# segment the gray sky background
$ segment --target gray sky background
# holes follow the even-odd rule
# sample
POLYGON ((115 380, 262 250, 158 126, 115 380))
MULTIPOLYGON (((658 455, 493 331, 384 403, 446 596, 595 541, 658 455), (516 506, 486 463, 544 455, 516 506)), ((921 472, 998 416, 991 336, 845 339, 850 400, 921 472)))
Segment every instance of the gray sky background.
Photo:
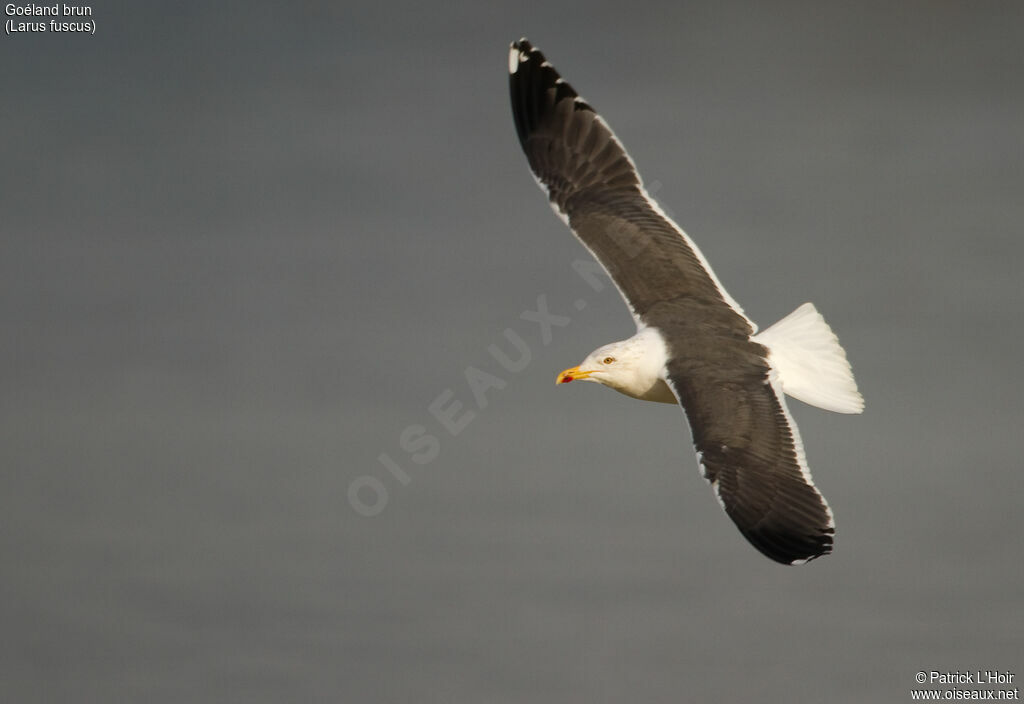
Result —
POLYGON ((1001 670, 1024 676, 1021 440, 1024 177, 1024 4, 926 1, 893 3, 727 2, 670 4, 448 3, 95 3, 96 34, 0 36, 0 374, 0 621, 0 698, 5 701, 336 702, 907 701, 918 670, 1001 670), (595 292, 572 266, 587 257, 544 202, 516 142, 507 98, 507 43, 526 34, 616 129, 664 206, 699 244, 726 288, 763 327, 812 299, 842 339, 868 405, 863 417, 836 416, 791 401, 816 478, 838 516, 836 553, 803 568, 783 568, 759 556, 738 534, 699 475, 682 413, 585 384, 555 388, 554 375, 599 345, 631 334, 631 319, 611 286, 595 292), (509 329, 526 341, 530 360, 520 372, 504 371, 487 350, 509 329), (543 340, 540 326, 521 317, 539 301, 572 321, 543 340), (475 415, 456 437, 428 410, 434 401, 475 415), (471 367, 502 379, 479 402, 465 376, 471 367), (368 517, 349 498, 354 481, 362 505, 384 500, 368 517))

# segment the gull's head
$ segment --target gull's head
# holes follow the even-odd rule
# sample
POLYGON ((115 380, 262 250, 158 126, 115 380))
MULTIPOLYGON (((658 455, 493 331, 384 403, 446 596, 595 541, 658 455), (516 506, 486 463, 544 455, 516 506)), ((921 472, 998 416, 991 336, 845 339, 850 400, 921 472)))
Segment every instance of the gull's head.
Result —
POLYGON ((565 370, 558 375, 555 383, 562 384, 577 380, 597 382, 624 394, 638 399, 672 403, 676 402, 675 397, 662 378, 667 360, 667 349, 661 335, 654 328, 644 328, 631 338, 602 346, 590 353, 579 365, 565 370))
POLYGON ((556 384, 563 384, 578 380, 596 382, 617 389, 629 387, 636 373, 641 356, 635 345, 630 345, 631 339, 602 346, 591 353, 578 365, 562 371, 556 379, 556 384))

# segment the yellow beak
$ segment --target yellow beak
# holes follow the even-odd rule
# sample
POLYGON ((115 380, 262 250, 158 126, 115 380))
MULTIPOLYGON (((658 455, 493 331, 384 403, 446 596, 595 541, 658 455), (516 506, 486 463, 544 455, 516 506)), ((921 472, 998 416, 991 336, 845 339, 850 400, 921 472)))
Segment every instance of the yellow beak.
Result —
POLYGON ((560 384, 572 382, 572 381, 585 379, 591 376, 592 372, 590 371, 584 371, 579 368, 579 365, 560 372, 556 379, 556 384, 560 384))

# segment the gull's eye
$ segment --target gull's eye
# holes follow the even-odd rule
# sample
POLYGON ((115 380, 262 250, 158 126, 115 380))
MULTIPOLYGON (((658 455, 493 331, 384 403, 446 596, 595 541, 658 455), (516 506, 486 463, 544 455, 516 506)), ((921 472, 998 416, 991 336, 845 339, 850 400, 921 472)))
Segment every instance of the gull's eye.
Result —
POLYGON ((615 358, 611 356, 607 356, 609 357, 606 357, 602 360, 603 364, 611 364, 615 362, 615 358))

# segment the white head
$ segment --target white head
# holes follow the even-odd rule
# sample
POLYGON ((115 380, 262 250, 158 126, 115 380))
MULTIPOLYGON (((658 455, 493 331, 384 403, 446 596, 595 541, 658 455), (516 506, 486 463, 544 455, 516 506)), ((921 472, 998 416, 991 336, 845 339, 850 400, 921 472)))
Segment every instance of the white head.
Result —
POLYGON ((629 339, 604 345, 590 353, 579 365, 565 370, 557 376, 556 385, 578 380, 596 382, 636 398, 645 398, 661 380, 661 375, 666 360, 664 343, 659 335, 650 329, 646 329, 629 339))

